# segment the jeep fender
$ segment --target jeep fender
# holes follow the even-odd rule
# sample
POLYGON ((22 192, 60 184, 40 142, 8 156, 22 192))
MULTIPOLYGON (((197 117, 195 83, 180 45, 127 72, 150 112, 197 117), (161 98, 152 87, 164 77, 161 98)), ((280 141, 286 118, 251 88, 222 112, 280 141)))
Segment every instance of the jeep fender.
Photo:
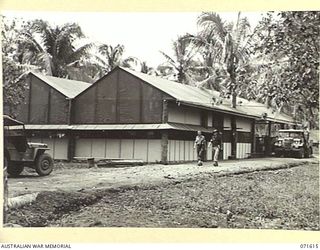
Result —
POLYGON ((36 161, 38 157, 44 153, 47 149, 41 148, 35 148, 35 153, 34 151, 35 158, 34 156, 34 161, 36 161))

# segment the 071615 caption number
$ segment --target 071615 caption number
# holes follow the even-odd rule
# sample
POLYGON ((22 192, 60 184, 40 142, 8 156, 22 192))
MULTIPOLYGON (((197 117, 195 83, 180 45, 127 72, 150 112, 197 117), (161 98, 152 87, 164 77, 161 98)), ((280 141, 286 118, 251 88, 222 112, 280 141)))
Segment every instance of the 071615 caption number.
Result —
POLYGON ((300 248, 303 249, 318 249, 319 248, 319 244, 300 244, 300 248))

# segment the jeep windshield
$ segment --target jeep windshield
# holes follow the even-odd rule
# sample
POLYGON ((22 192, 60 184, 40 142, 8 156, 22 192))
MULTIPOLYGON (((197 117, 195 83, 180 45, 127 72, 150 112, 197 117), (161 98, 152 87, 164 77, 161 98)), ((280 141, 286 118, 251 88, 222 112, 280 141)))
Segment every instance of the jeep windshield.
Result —
POLYGON ((281 131, 280 133, 279 131, 279 138, 291 138, 295 139, 296 138, 300 139, 303 138, 303 133, 299 132, 289 131, 291 132, 287 131, 285 132, 281 131))

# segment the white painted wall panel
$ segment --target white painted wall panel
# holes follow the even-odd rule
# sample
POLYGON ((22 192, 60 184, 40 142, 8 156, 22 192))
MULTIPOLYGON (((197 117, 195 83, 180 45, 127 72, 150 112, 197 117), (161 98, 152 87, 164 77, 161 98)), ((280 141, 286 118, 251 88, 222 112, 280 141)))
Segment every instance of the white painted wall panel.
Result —
POLYGON ((133 154, 134 140, 132 139, 121 139, 121 151, 120 158, 129 159, 133 159, 133 154))
POLYGON ((237 156, 236 154, 237 159, 241 159, 248 158, 249 154, 247 153, 251 153, 251 144, 249 143, 237 143, 237 156))
POLYGON ((120 158, 120 139, 107 139, 106 150, 106 157, 109 158, 120 158))
POLYGON ((53 158, 59 160, 67 160, 68 158, 68 139, 66 138, 56 138, 54 141, 54 154, 53 158))
POLYGON ((180 148, 179 153, 179 157, 180 161, 185 161, 184 152, 185 151, 184 148, 184 142, 183 140, 179 140, 179 150, 180 148))
POLYGON ((196 161, 197 159, 197 152, 196 148, 193 148, 194 146, 194 141, 192 145, 193 152, 193 160, 196 161))
POLYGON ((168 140, 168 160, 169 162, 173 161, 174 155, 174 151, 173 140, 168 140))
POLYGON ((141 159, 145 162, 147 162, 147 152, 148 141, 145 139, 137 139, 135 140, 134 153, 134 158, 137 159, 141 159))
POLYGON ((180 159, 179 155, 180 149, 179 147, 180 145, 178 140, 174 140, 174 153, 175 151, 174 156, 174 161, 179 161, 180 159))
POLYGON ((227 160, 230 155, 231 157, 231 143, 228 142, 226 143, 227 142, 223 143, 223 159, 226 160, 227 160))
POLYGON ((148 142, 149 147, 148 154, 148 162, 160 162, 161 160, 161 140, 153 139, 152 140, 148 140, 149 144, 148 142))
POLYGON ((185 141, 185 157, 186 161, 190 161, 192 160, 191 155, 192 157, 192 151, 190 145, 190 141, 185 141))
POLYGON ((93 138, 92 141, 92 152, 91 156, 94 157, 104 158, 105 157, 106 147, 106 140, 104 139, 93 138))
POLYGON ((241 143, 237 143, 236 148, 236 157, 237 159, 241 159, 240 144, 241 143))
POLYGON ((80 139, 76 139, 75 144, 75 156, 78 157, 91 157, 91 139, 81 138, 80 139))

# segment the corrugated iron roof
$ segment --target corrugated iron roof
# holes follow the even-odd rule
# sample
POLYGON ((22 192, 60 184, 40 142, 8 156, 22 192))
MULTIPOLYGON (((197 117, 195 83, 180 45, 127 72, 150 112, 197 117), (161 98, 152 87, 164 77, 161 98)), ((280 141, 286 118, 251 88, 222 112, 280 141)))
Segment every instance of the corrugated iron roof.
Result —
POLYGON ((65 124, 48 124, 50 125, 44 124, 26 124, 25 127, 25 129, 30 130, 65 130, 70 129, 73 127, 65 124))
POLYGON ((72 130, 140 130, 169 129, 170 127, 166 124, 96 124, 86 125, 80 124, 78 125, 72 125, 72 130))
MULTIPOLYGON (((91 124, 87 125, 85 124, 73 125, 55 124, 57 125, 52 124, 48 125, 44 124, 45 125, 33 124, 26 124, 24 129, 31 130, 92 130, 149 130, 169 130, 173 129, 176 130, 189 131, 193 131, 212 132, 213 128, 205 128, 200 126, 194 125, 189 125, 174 123, 161 123, 159 124, 91 124)), ((16 129, 22 129, 20 127, 16 127, 16 129)), ((12 129, 15 129, 14 125, 12 129)))
POLYGON ((37 73, 33 72, 29 72, 52 87, 65 96, 72 99, 73 98, 88 88, 92 84, 85 82, 79 81, 61 78, 50 76, 44 75, 37 73))
POLYGON ((219 99, 219 92, 183 84, 157 77, 134 71, 123 67, 118 67, 129 73, 150 84, 156 88, 166 93, 178 101, 186 104, 203 107, 216 110, 221 111, 257 118, 261 118, 263 113, 267 113, 267 120, 278 122, 292 123, 294 122, 293 118, 285 114, 279 112, 275 112, 270 108, 268 108, 263 104, 253 101, 249 101, 243 98, 238 97, 237 100, 243 102, 235 108, 231 108, 231 101, 224 99, 222 104, 216 105, 213 104, 213 98, 219 99))

